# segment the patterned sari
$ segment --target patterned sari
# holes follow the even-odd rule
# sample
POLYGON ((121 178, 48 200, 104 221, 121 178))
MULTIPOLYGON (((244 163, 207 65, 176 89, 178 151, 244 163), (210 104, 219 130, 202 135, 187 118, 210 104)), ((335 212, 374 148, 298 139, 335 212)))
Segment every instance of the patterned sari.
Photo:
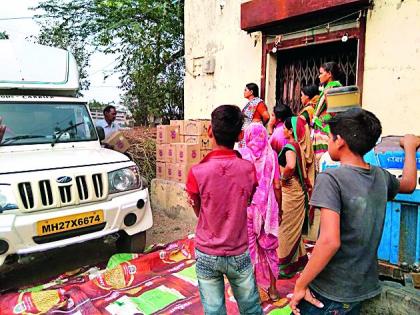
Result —
MULTIPOLYGON (((247 103, 243 109, 242 112, 244 115, 244 123, 242 129, 242 130, 246 130, 246 129, 253 121, 254 115, 259 103, 264 101, 259 97, 255 97, 247 103)), ((243 140, 239 142, 239 148, 244 148, 245 146, 245 140, 243 140)))
POLYGON ((318 103, 317 103, 312 121, 313 133, 313 146, 315 154, 315 158, 316 170, 319 171, 319 161, 321 157, 324 153, 328 151, 328 137, 329 131, 328 120, 330 120, 332 116, 331 114, 327 113, 327 107, 325 95, 326 90, 336 87, 342 87, 341 83, 338 81, 329 81, 321 92, 318 103))
POLYGON ((300 117, 292 117, 292 124, 295 141, 287 143, 279 155, 279 158, 286 154, 287 149, 296 154, 296 165, 294 175, 282 185, 282 214, 281 223, 279 229, 279 246, 278 250, 279 262, 279 272, 281 277, 286 278, 291 277, 305 266, 308 260, 302 239, 302 230, 305 220, 309 214, 309 200, 313 185, 314 173, 314 156, 311 143, 309 136, 309 129, 304 119, 300 117))
POLYGON ((258 186, 251 202, 247 210, 247 226, 248 232, 249 250, 256 276, 257 284, 264 289, 270 287, 270 271, 277 279, 278 271, 278 258, 276 250, 278 246, 278 212, 279 208, 274 194, 273 183, 276 176, 278 177, 278 165, 275 153, 268 142, 268 135, 265 128, 262 124, 254 122, 249 125, 245 131, 244 140, 247 146, 239 150, 243 158, 252 162, 255 166, 258 183, 258 186))

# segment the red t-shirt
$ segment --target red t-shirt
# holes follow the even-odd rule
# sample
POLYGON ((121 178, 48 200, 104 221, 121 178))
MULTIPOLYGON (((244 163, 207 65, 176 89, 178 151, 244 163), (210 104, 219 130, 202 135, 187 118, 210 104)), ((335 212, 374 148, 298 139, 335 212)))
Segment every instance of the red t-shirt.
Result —
POLYGON ((188 175, 186 189, 193 207, 197 208, 196 212, 198 219, 196 230, 196 248, 209 255, 224 256, 232 256, 244 253, 248 249, 247 222, 247 208, 257 185, 256 173, 253 164, 241 158, 239 153, 233 150, 214 150, 207 155, 201 163, 192 167, 188 175))

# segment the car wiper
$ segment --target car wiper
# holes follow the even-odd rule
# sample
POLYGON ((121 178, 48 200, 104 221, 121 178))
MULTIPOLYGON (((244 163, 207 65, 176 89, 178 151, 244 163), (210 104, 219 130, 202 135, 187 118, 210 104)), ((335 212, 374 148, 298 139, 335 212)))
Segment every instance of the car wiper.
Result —
POLYGON ((64 133, 70 130, 74 129, 80 125, 84 124, 84 122, 79 122, 79 123, 72 125, 58 132, 54 139, 52 140, 51 145, 53 147, 64 133))
POLYGON ((6 139, 1 143, 4 144, 12 143, 19 140, 30 139, 40 138, 44 138, 47 136, 41 135, 18 135, 20 136, 11 137, 6 139))

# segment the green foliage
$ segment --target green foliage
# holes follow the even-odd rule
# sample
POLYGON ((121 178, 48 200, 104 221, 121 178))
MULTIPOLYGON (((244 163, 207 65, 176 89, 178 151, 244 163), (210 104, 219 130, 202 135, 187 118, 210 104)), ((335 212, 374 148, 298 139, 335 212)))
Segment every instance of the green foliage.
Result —
MULTIPOLYGON (((122 87, 127 93, 130 99, 135 99, 129 107, 137 123, 146 124, 150 115, 163 117, 171 119, 183 117, 184 40, 183 35, 183 16, 184 0, 49 0, 41 1, 36 9, 42 10, 44 14, 36 16, 42 27, 42 32, 50 34, 54 31, 59 31, 70 39, 72 43, 77 43, 85 49, 89 46, 108 54, 118 55, 115 70, 122 73, 121 77, 122 87)), ((47 37, 59 42, 59 36, 47 37)))
POLYGON ((110 103, 106 103, 100 102, 94 99, 94 100, 89 101, 88 105, 91 111, 92 110, 103 110, 107 105, 111 105, 110 103))

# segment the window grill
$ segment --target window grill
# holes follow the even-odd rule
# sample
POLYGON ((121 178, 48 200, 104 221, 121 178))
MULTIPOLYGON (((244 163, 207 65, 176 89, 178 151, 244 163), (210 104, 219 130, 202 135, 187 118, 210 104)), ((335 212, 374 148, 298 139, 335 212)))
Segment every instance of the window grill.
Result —
POLYGON ((301 93, 301 88, 307 85, 314 84, 319 85, 319 68, 324 62, 333 61, 337 62, 340 66, 343 72, 343 78, 340 80, 343 85, 354 85, 356 81, 357 65, 357 40, 349 40, 345 43, 339 42, 324 44, 312 45, 307 47, 284 50, 277 51, 277 65, 276 98, 289 105, 295 114, 301 109, 300 99, 301 93))

